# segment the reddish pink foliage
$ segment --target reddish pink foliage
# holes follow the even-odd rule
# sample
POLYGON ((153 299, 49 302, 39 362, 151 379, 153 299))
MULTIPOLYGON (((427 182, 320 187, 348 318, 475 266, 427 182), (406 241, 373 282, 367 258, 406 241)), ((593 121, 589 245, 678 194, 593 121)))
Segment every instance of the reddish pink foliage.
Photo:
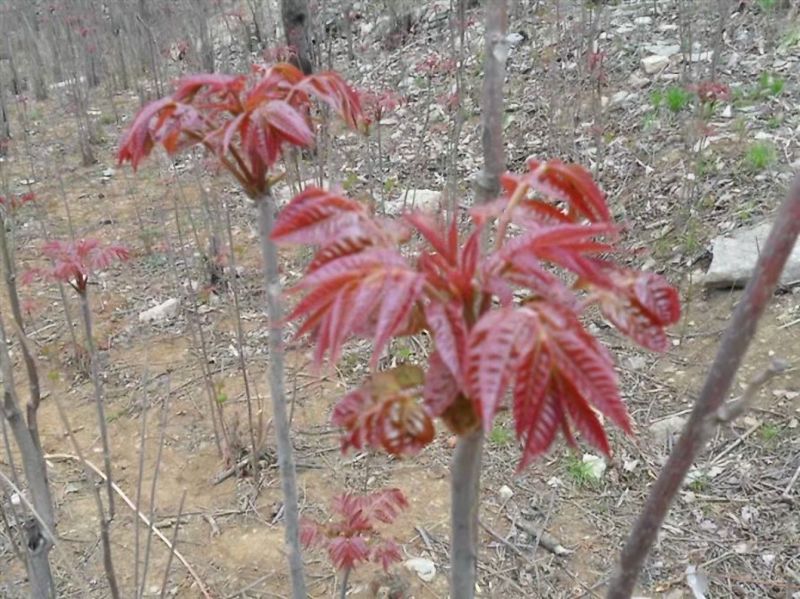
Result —
POLYGON ((586 441, 608 454, 611 450, 597 411, 628 433, 632 428, 618 389, 612 358, 603 345, 586 331, 580 318, 587 306, 595 304, 620 331, 645 347, 662 351, 668 346, 664 328, 680 319, 678 293, 659 275, 627 269, 610 260, 618 235, 604 196, 587 172, 577 165, 529 160, 526 174, 507 174, 502 178, 503 195, 492 203, 472 209, 473 230, 463 238, 454 224, 444 228, 437 219, 417 213, 406 215, 403 221, 424 240, 425 250, 401 249, 409 237, 372 216, 364 205, 345 197, 316 189, 307 190, 291 201, 277 221, 273 237, 277 242, 314 245, 317 249, 308 271, 293 290, 304 294, 289 319, 304 319, 298 334, 312 333, 316 340, 315 359, 321 363, 326 353, 335 361, 347 339, 356 336, 374 339, 373 366, 391 338, 427 330, 436 346, 424 375, 407 366, 377 374, 343 398, 334 410, 334 423, 345 428, 344 447, 380 447, 393 454, 414 453, 433 438, 432 418, 439 415, 459 435, 479 425, 490 431, 494 417, 510 396, 517 436, 523 448, 521 468, 549 448, 559 430, 571 444, 576 429, 586 441), (496 224, 494 249, 482 252, 479 241, 482 228, 496 224), (520 232, 509 235, 512 222, 520 232))
POLYGON ((313 125, 310 111, 312 98, 328 105, 351 127, 357 128, 365 124, 359 97, 336 73, 320 73, 307 76, 287 62, 268 66, 255 66, 249 76, 210 74, 190 75, 179 80, 175 91, 172 95, 150 103, 141 110, 121 141, 117 160, 121 163, 129 160, 134 168, 159 144, 171 155, 191 146, 201 144, 211 151, 236 178, 251 197, 261 196, 270 186, 270 171, 286 145, 308 147, 314 142, 313 125))
POLYGON ((445 58, 438 54, 431 54, 417 64, 417 71, 424 75, 431 76, 443 74, 448 74, 452 72, 456 69, 457 64, 455 60, 451 58, 445 58))
POLYGON ((360 387, 344 396, 336 405, 332 417, 332 423, 343 428, 347 431, 343 438, 342 445, 344 450, 351 448, 360 449, 366 447, 381 448, 392 455, 408 455, 415 454, 433 439, 435 431, 433 423, 428 411, 418 401, 420 389, 414 389, 393 395, 375 393, 364 387, 360 387))
POLYGON ((367 495, 356 495, 348 493, 335 497, 332 503, 332 510, 338 518, 325 524, 306 519, 302 520, 300 535, 301 543, 307 548, 326 547, 331 563, 339 570, 349 570, 363 563, 370 561, 380 564, 386 570, 401 559, 400 548, 393 539, 383 539, 375 526, 379 523, 392 524, 403 509, 408 507, 407 499, 399 489, 393 488, 383 490, 367 495))
POLYGON ((404 98, 394 92, 388 90, 381 92, 376 92, 370 91, 362 92, 361 97, 365 115, 372 122, 380 122, 389 113, 397 109, 400 105, 404 103, 404 98))
POLYGON ((83 239, 75 242, 66 242, 55 240, 47 242, 42 246, 42 253, 50 262, 49 266, 30 270, 23 274, 23 282, 29 282, 36 278, 41 278, 68 283, 80 293, 85 292, 90 276, 106 268, 115 261, 124 261, 130 257, 129 251, 120 245, 110 245, 104 246, 96 239, 83 239))
POLYGON ((730 89, 727 85, 717 81, 702 81, 690 88, 697 94, 701 103, 706 104, 713 104, 719 101, 725 101, 730 99, 730 89))
POLYGON ((0 195, 0 217, 3 213, 8 214, 12 214, 24 205, 35 200, 36 196, 31 192, 23 194, 19 194, 8 196, 4 196, 0 195))

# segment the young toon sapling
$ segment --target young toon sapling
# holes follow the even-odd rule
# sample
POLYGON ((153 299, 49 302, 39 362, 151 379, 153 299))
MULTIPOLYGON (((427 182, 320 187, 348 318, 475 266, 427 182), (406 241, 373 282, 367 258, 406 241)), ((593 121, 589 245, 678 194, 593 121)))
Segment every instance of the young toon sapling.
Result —
POLYGON ((367 127, 358 95, 336 73, 319 73, 307 76, 291 64, 280 63, 271 66, 255 65, 249 75, 200 74, 181 78, 173 95, 151 102, 141 110, 121 142, 118 158, 120 163, 130 161, 134 169, 159 144, 171 155, 195 145, 202 145, 233 176, 257 208, 269 324, 269 379, 278 462, 284 499, 287 549, 294 598, 307 598, 299 539, 299 515, 294 463, 284 385, 283 338, 283 315, 277 249, 270 237, 274 220, 275 204, 271 187, 282 177, 274 169, 286 146, 309 147, 314 143, 314 123, 310 115, 315 101, 326 104, 352 129, 367 127))
POLYGON ((493 202, 470 209, 471 229, 462 237, 454 221, 447 227, 431 216, 413 212, 396 221, 377 219, 361 202, 317 188, 306 188, 281 212, 272 234, 277 243, 316 246, 316 253, 299 283, 291 291, 302 296, 288 319, 302 321, 298 334, 312 333, 316 341, 315 361, 338 360, 344 341, 355 336, 373 338, 372 368, 392 338, 428 332, 435 346, 425 367, 406 365, 373 375, 360 387, 344 396, 334 409, 333 422, 345 429, 343 448, 381 448, 392 454, 415 454, 434 438, 433 418, 439 416, 456 435, 491 429, 494 418, 509 393, 516 434, 522 448, 521 469, 549 448, 559 431, 575 446, 575 430, 606 455, 611 451, 599 414, 630 433, 631 421, 621 400, 611 354, 584 327, 581 317, 593 305, 620 331, 648 349, 663 351, 669 346, 664 328, 680 319, 678 292, 661 276, 620 266, 611 257, 620 239, 601 191, 583 167, 559 162, 530 160, 523 175, 508 173, 502 177, 502 195, 493 202), (493 247, 482 249, 481 234, 492 223, 493 247), (425 241, 423 250, 410 243, 415 233, 425 241))
POLYGON ((392 539, 383 537, 376 527, 379 523, 392 524, 402 510, 408 507, 408 501, 400 489, 391 488, 364 495, 346 493, 333 498, 332 510, 338 518, 327 523, 321 523, 308 519, 301 520, 300 540, 306 548, 325 548, 334 567, 343 572, 342 596, 345 596, 349 573, 358 565, 368 562, 379 563, 385 572, 393 564, 402 559, 399 545, 392 539))
POLYGON ((28 283, 37 278, 69 284, 78 294, 90 363, 91 377, 94 385, 95 401, 102 443, 107 494, 109 505, 109 519, 113 519, 115 511, 110 452, 103 396, 92 330, 92 320, 89 302, 88 286, 90 279, 100 271, 106 269, 115 261, 124 261, 130 258, 130 252, 124 247, 113 244, 104 246, 98 239, 83 239, 76 241, 50 240, 42 246, 42 255, 48 259, 48 266, 30 269, 23 274, 23 283, 28 283))

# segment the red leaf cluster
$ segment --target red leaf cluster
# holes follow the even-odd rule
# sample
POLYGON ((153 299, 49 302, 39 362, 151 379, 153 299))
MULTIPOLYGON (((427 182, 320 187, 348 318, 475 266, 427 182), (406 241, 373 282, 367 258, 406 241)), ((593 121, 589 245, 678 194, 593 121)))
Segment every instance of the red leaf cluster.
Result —
POLYGON ((364 122, 359 96, 335 73, 320 73, 307 76, 291 64, 279 63, 274 65, 254 67, 249 75, 200 74, 187 76, 179 80, 175 92, 142 108, 121 140, 118 158, 120 163, 130 161, 134 169, 159 144, 171 155, 191 146, 200 144, 215 155, 234 176, 252 198, 264 193, 270 184, 269 173, 286 145, 304 147, 311 146, 314 140, 311 106, 313 99, 328 105, 352 128, 359 128, 364 122))
POLYGON ((35 194, 29 191, 28 193, 5 196, 0 195, 0 217, 8 214, 12 214, 24 205, 35 200, 35 194))
POLYGON ((130 256, 130 252, 125 248, 115 244, 102 246, 99 240, 91 238, 68 242, 56 240, 46 242, 42 247, 42 255, 50 261, 47 267, 31 269, 23 274, 23 282, 29 282, 36 278, 41 278, 68 283, 80 293, 85 292, 90 276, 106 268, 115 261, 126 261, 130 256))
POLYGON ((697 93, 698 98, 702 104, 714 104, 719 101, 726 101, 730 99, 730 88, 725 84, 718 81, 704 80, 691 87, 691 91, 697 93))
POLYGON ((481 425, 489 431, 496 414, 509 398, 523 452, 520 468, 549 448, 559 430, 573 444, 575 431, 606 454, 611 452, 599 413, 628 433, 632 427, 620 396, 612 358, 603 345, 586 331, 581 320, 584 310, 593 303, 613 325, 640 345, 662 352, 668 346, 664 330, 681 316, 677 292, 660 275, 623 268, 608 257, 615 253, 618 234, 603 194, 583 167, 562 162, 529 160, 527 173, 504 175, 502 197, 470 211, 474 227, 463 237, 454 223, 444 226, 433 217, 417 213, 406 214, 400 226, 373 217, 364 205, 340 195, 313 188, 296 196, 278 218, 273 236, 277 242, 313 245, 317 251, 305 275, 292 291, 304 294, 289 318, 303 321, 298 334, 312 333, 316 341, 315 360, 338 360, 343 343, 354 336, 374 339, 373 367, 392 337, 427 331, 435 345, 424 375, 415 366, 373 375, 364 385, 346 395, 335 408, 333 422, 346 430, 343 447, 380 447, 393 454, 412 454, 433 438, 432 417, 439 416, 459 435, 481 425), (481 251, 480 233, 488 227, 494 236, 494 248, 481 251), (408 227, 423 240, 424 248, 409 244, 408 227))
POLYGON ((380 123, 387 114, 395 110, 404 102, 404 98, 390 90, 380 92, 368 91, 362 92, 361 96, 365 114, 371 123, 380 123))
POLYGON ((394 540, 382 538, 375 526, 379 523, 392 524, 403 509, 408 507, 407 499, 399 489, 392 488, 365 495, 358 495, 347 493, 333 498, 332 510, 338 518, 325 525, 305 518, 301 523, 300 541, 307 548, 326 548, 331 562, 337 570, 349 570, 363 563, 370 561, 380 564, 384 570, 401 559, 400 547, 394 540))

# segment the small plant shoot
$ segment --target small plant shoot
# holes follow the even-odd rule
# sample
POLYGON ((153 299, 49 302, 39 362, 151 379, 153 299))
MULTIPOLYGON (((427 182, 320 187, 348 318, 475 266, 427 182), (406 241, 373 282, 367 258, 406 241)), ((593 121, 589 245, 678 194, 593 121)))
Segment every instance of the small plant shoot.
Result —
POLYGON ((335 497, 332 502, 332 510, 338 518, 325 524, 308 519, 301 521, 300 540, 306 548, 326 548, 331 562, 337 570, 349 571, 361 564, 371 561, 378 564, 385 570, 402 558, 400 547, 393 539, 384 539, 376 527, 379 523, 390 524, 394 522, 402 510, 408 507, 408 500, 398 488, 381 490, 367 495, 358 495, 347 493, 335 497))

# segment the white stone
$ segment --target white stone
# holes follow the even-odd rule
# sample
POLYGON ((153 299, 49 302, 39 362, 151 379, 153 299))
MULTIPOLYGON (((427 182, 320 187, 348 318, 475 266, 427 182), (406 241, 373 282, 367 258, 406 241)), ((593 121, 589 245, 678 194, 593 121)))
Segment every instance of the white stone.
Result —
MULTIPOLYGON (((757 226, 738 230, 730 237, 717 237, 712 242, 712 261, 703 281, 707 287, 726 288, 744 286, 752 275, 756 267, 757 261, 763 249, 772 226, 772 222, 764 222, 757 226)), ((780 278, 780 283, 784 285, 794 284, 800 281, 800 244, 796 244, 788 259, 780 278)))
POLYGON ((645 45, 645 49, 652 54, 664 57, 670 57, 680 52, 680 45, 676 44, 668 44, 657 43, 653 44, 645 45))
POLYGON ((669 65, 669 58, 665 56, 655 54, 650 56, 646 57, 641 60, 641 64, 642 68, 647 75, 652 75, 660 71, 664 68, 669 65))
POLYGON ((627 102, 632 95, 624 89, 613 94, 610 99, 610 106, 614 106, 621 105, 627 102))
POLYGON ((403 192, 396 198, 387 202, 387 212, 391 214, 398 214, 405 211, 437 212, 440 208, 441 193, 437 191, 426 189, 410 189, 403 192))
POLYGON ((642 88, 646 86, 650 83, 648 79, 641 76, 634 72, 628 79, 628 83, 633 87, 638 88, 642 88))
POLYGON ((525 40, 524 36, 516 32, 512 32, 507 35, 507 41, 511 46, 515 46, 525 40))
POLYGON ((660 445, 665 445, 668 439, 674 435, 676 436, 682 429, 686 421, 685 417, 675 415, 652 423, 649 427, 650 432, 653 436, 655 441, 660 445))
POLYGON ((145 323, 162 322, 173 317, 177 314, 179 303, 178 299, 174 298, 170 298, 162 303, 149 309, 144 311, 139 314, 139 321, 145 323))
POLYGON ((498 496, 504 501, 508 501, 513 497, 514 493, 512 489, 506 485, 502 485, 498 491, 498 496))
POLYGON ((588 472, 590 476, 596 480, 600 480, 605 472, 607 467, 605 460, 601 457, 591 454, 584 454, 581 461, 588 466, 588 472))
POLYGON ((419 557, 417 558, 411 558, 405 561, 404 565, 407 569, 416 573, 419 578, 425 582, 431 582, 434 578, 436 574, 435 564, 430 559, 419 557))

